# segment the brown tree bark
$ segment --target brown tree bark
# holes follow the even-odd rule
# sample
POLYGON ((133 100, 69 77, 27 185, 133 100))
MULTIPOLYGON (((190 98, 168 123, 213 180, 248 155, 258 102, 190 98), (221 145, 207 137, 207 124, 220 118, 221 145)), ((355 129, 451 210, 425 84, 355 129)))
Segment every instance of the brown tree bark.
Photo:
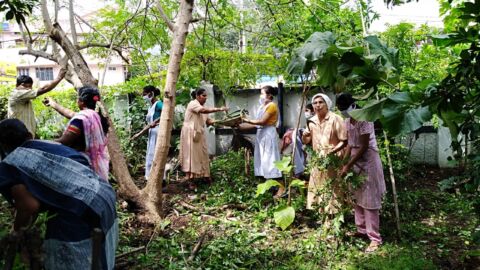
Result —
MULTIPOLYGON (((129 172, 126 160, 121 148, 120 142, 110 118, 108 117, 110 124, 108 148, 112 164, 113 173, 119 185, 118 193, 144 211, 149 222, 154 222, 158 221, 162 213, 162 177, 169 150, 175 103, 175 96, 176 86, 180 71, 180 64, 182 60, 189 26, 192 21, 193 0, 181 0, 179 12, 175 24, 169 20, 163 11, 159 1, 157 5, 168 27, 173 33, 173 37, 164 94, 164 107, 160 120, 154 161, 146 187, 142 191, 136 186, 129 172)), ((59 50, 55 50, 51 53, 33 50, 30 46, 20 54, 29 54, 39 57, 46 58, 67 67, 66 79, 76 87, 83 85, 98 86, 98 81, 93 76, 81 52, 81 47, 74 44, 56 21, 52 23, 49 14, 46 0, 41 0, 41 10, 46 32, 53 41, 56 48, 60 47, 66 55, 60 55, 59 50)), ((107 46, 112 49, 113 43, 107 46)), ((109 112, 103 108, 104 114, 109 112)), ((70 15, 74 14, 70 10, 70 15)))
MULTIPOLYGON (((175 104, 175 95, 177 82, 180 72, 180 66, 184 53, 185 43, 189 26, 192 20, 192 15, 194 0, 180 0, 180 9, 174 26, 167 20, 167 24, 173 32, 173 37, 166 80, 163 104, 163 108, 160 120, 154 159, 148 182, 143 192, 148 195, 149 201, 153 203, 158 215, 162 215, 162 179, 170 145, 171 133, 173 125, 173 119, 175 104)), ((156 6, 162 11, 159 2, 156 6)))
MULTIPOLYGON (((98 82, 93 76, 79 48, 75 46, 57 22, 51 22, 47 7, 46 0, 42 0, 41 6, 43 19, 48 35, 54 42, 60 46, 65 53, 66 58, 62 58, 58 55, 54 55, 50 59, 58 62, 62 60, 72 62, 69 66, 70 78, 72 80, 73 74, 78 77, 82 85, 97 86, 98 82)), ((155 212, 148 208, 144 198, 142 198, 139 188, 135 184, 129 172, 125 157, 121 149, 121 145, 115 130, 113 123, 108 115, 108 110, 101 108, 109 120, 110 128, 108 138, 108 149, 111 160, 113 173, 119 185, 119 194, 126 199, 133 202, 138 207, 151 213, 151 216, 155 217, 155 212)), ((73 84, 77 87, 79 85, 73 84)))

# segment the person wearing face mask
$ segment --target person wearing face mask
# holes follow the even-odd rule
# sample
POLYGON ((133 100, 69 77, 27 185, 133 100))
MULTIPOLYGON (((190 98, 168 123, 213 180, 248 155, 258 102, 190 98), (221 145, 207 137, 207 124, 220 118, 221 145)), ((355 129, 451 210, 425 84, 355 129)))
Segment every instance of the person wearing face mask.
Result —
POLYGON ((152 85, 148 85, 143 88, 142 96, 144 100, 149 108, 146 116, 146 120, 150 127, 148 131, 148 138, 146 155, 145 172, 145 177, 147 180, 151 169, 153 162, 158 130, 158 125, 161 114, 163 108, 163 104, 161 100, 157 99, 160 94, 160 90, 152 85))
POLYGON ((342 93, 337 98, 337 107, 345 117, 345 124, 348 135, 348 144, 345 155, 348 161, 343 167, 341 171, 341 176, 345 176, 348 172, 352 171, 357 174, 365 175, 366 179, 361 188, 354 191, 355 211, 355 222, 357 229, 355 236, 368 236, 371 242, 366 251, 371 252, 377 249, 382 242, 382 239, 379 232, 379 213, 382 197, 386 190, 383 169, 376 140, 373 123, 365 121, 358 121, 352 118, 349 114, 353 109, 357 108, 355 101, 351 94, 347 93, 342 93))
POLYGON ((250 129, 257 128, 254 153, 254 168, 255 176, 262 177, 266 179, 279 178, 282 176, 281 172, 274 166, 274 162, 280 160, 280 154, 278 142, 278 135, 276 128, 279 113, 277 105, 273 101, 273 97, 277 94, 277 90, 271 86, 265 86, 261 88, 261 92, 259 100, 260 107, 257 114, 257 119, 243 119, 243 124, 239 127, 242 129, 250 129))
MULTIPOLYGON (((319 93, 312 97, 312 104, 314 109, 315 115, 308 121, 307 128, 303 133, 302 140, 304 144, 311 144, 314 152, 323 157, 332 154, 343 156, 343 149, 347 143, 347 133, 342 118, 338 115, 330 111, 333 103, 327 95, 319 93)), ((328 179, 332 179, 336 178, 338 174, 335 168, 329 168, 325 171, 321 171, 315 168, 311 172, 308 188, 307 201, 307 209, 313 209, 315 205, 322 205, 324 201, 320 193, 326 184, 328 179)), ((338 212, 339 203, 336 199, 340 194, 337 190, 333 189, 334 198, 328 202, 324 209, 318 209, 329 214, 334 214, 338 212)))
MULTIPOLYGON (((205 125, 211 125, 215 122, 212 119, 208 118, 208 114, 216 112, 228 111, 228 107, 214 108, 209 108, 204 106, 207 99, 207 93, 205 89, 200 88, 192 93, 193 100, 187 105, 180 137, 180 145, 179 160, 183 171, 186 175, 186 179, 190 180, 197 178, 205 178, 211 181, 210 174, 208 150, 205 133, 205 125)), ((192 190, 196 187, 192 181, 190 181, 189 186, 192 190)))
POLYGON ((304 173, 305 169, 305 154, 303 150, 303 144, 301 140, 301 136, 302 130, 297 131, 297 129, 289 128, 285 133, 282 139, 281 148, 281 152, 280 150, 282 156, 291 156, 295 148, 294 161, 294 178, 300 178, 303 173, 304 173), (295 142, 294 140, 295 137, 295 142))
POLYGON ((306 120, 308 120, 315 115, 314 112, 313 105, 310 103, 306 105, 305 110, 305 116, 306 120))

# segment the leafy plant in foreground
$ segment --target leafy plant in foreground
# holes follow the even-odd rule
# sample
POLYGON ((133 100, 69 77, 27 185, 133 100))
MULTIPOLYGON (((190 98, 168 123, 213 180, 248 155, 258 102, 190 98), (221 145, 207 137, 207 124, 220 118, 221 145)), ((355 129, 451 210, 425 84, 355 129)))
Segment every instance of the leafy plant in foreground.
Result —
POLYGON ((288 177, 291 173, 293 166, 289 164, 291 164, 291 156, 286 156, 288 157, 283 157, 283 159, 274 163, 276 168, 280 170, 284 176, 284 183, 278 182, 280 181, 270 179, 263 183, 258 185, 256 195, 257 197, 265 193, 273 187, 278 187, 282 190, 285 190, 286 185, 288 189, 288 194, 289 198, 287 203, 285 203, 285 199, 279 198, 277 206, 274 211, 274 220, 277 226, 284 230, 290 226, 293 222, 295 218, 295 211, 294 207, 290 203, 290 196, 291 188, 296 187, 300 189, 304 188, 304 182, 298 179, 288 177))

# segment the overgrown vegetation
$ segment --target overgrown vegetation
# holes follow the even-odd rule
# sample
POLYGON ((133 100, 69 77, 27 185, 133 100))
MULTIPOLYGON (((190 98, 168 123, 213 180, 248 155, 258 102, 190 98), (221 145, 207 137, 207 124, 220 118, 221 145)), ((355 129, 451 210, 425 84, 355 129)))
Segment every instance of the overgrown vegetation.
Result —
POLYGON ((173 182, 169 189, 167 218, 163 221, 164 230, 150 227, 141 229, 132 214, 122 211, 122 221, 121 253, 146 244, 148 251, 125 256, 118 262, 122 269, 160 268, 171 269, 231 269, 235 268, 248 269, 435 269, 469 268, 479 262, 474 256, 475 244, 470 240, 479 217, 474 214, 474 198, 460 194, 441 192, 436 185, 442 178, 458 172, 425 167, 411 167, 400 184, 399 200, 401 205, 402 239, 396 239, 393 209, 390 192, 386 196, 381 218, 381 232, 386 243, 375 254, 367 255, 362 252, 367 242, 346 236, 346 232, 354 230, 352 212, 347 212, 338 235, 325 231, 317 216, 304 210, 299 210, 292 226, 282 232, 272 219, 277 204, 268 195, 256 197, 256 185, 260 183, 251 175, 244 175, 245 160, 242 153, 230 152, 214 159, 212 165, 213 185, 201 185, 196 192, 187 192, 181 184, 173 182), (200 240, 202 247, 191 256, 200 240))
MULTIPOLYGON (((449 129, 452 135, 455 154, 451 159, 458 167, 449 170, 411 164, 408 158, 408 149, 378 138, 382 162, 387 169, 387 146, 391 153, 393 170, 397 179, 402 238, 397 238, 393 201, 390 189, 386 195, 381 215, 381 231, 385 243, 376 253, 368 255, 362 252, 367 243, 346 235, 354 229, 352 211, 346 206, 334 221, 335 231, 326 226, 324 216, 305 210, 305 199, 301 181, 287 177, 283 182, 272 181, 263 183, 244 169, 248 164, 243 151, 231 152, 214 158, 211 165, 213 185, 200 184, 198 190, 192 191, 172 173, 166 192, 165 218, 155 227, 138 220, 127 203, 119 199, 118 206, 122 233, 116 266, 120 269, 452 269, 468 269, 480 266, 480 169, 479 50, 480 1, 440 1, 445 15, 445 32, 424 26, 417 28, 405 23, 390 27, 381 35, 362 38, 359 11, 343 5, 344 1, 252 1, 247 4, 254 12, 250 13, 227 0, 198 2, 195 12, 205 18, 197 22, 186 42, 187 46, 177 89, 197 87, 202 79, 219 85, 226 94, 233 88, 249 87, 265 76, 308 74, 314 83, 338 91, 349 90, 365 100, 362 109, 351 114, 365 120, 380 120, 390 136, 413 131, 431 119, 449 129), (299 188, 297 192, 289 192, 289 198, 274 199, 270 190, 272 186, 299 188), (287 72, 285 67, 292 54, 293 58, 287 72)), ((130 81, 119 85, 102 88, 102 96, 111 111, 131 174, 142 183, 146 136, 133 141, 129 137, 143 127, 146 107, 138 95, 146 84, 165 85, 165 67, 171 36, 161 21, 159 11, 148 1, 143 15, 132 11, 127 0, 114 7, 107 7, 99 12, 95 27, 106 33, 116 33, 112 45, 128 48, 131 58, 130 81)), ((40 102, 43 98, 33 101, 38 123, 37 138, 48 139, 59 137, 67 121, 40 102)), ((2 197, 0 201, 0 239, 10 231, 13 213, 2 197)), ((67 107, 77 111, 75 91, 52 91, 48 95, 67 107)), ((19 8, 6 14, 8 18, 20 20, 30 13, 32 7, 18 2, 19 8)), ((5 118, 7 97, 12 86, 1 85, 0 90, 0 119, 5 118)), ((370 1, 359 1, 367 18, 366 25, 377 16, 370 11, 370 1)), ((178 7, 177 1, 163 1, 168 16, 173 15, 178 7)), ((190 99, 188 91, 178 91, 177 103, 186 103, 190 99)), ((334 165, 329 158, 311 162, 325 169, 334 165)), ((110 52, 95 47, 89 52, 106 59, 110 52)), ((92 41, 105 41, 100 33, 95 32, 87 38, 92 41)), ((288 161, 278 165, 288 176, 288 161)), ((8 1, 0 5, 8 11, 14 3, 8 1)), ((410 1, 385 1, 392 5, 410 1)))

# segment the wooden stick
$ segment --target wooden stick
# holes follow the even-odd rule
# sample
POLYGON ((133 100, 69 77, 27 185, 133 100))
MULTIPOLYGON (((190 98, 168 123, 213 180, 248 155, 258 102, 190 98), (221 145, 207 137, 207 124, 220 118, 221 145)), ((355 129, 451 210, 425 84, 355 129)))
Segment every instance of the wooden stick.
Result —
POLYGON ((117 260, 124 257, 132 254, 146 249, 146 247, 144 246, 140 246, 142 247, 138 247, 133 249, 129 251, 116 256, 116 258, 117 260))
POLYGON ((188 259, 189 262, 193 261, 196 256, 200 250, 203 243, 206 237, 207 233, 207 231, 204 231, 200 237, 198 241, 192 250, 191 254, 188 259))
POLYGON ((400 217, 399 212, 398 201, 396 189, 396 184, 391 157, 390 151, 389 148, 389 143, 386 132, 384 130, 383 133, 385 141, 385 142, 387 158, 389 169, 390 178, 392 186, 392 190, 394 203, 396 221, 397 235, 400 240, 401 238, 400 217))
POLYGON ((134 140, 148 132, 151 127, 152 129, 152 124, 157 123, 158 125, 160 118, 158 118, 151 123, 144 126, 142 130, 134 135, 130 138, 130 141, 134 140))
POLYGON ((13 269, 15 258, 17 253, 18 247, 19 238, 15 236, 11 235, 9 235, 5 237, 8 237, 6 241, 5 242, 7 243, 6 250, 4 269, 9 270, 13 269))
POLYGON ((92 234, 92 262, 91 269, 94 270, 100 270, 101 268, 101 253, 102 255, 101 248, 102 244, 103 234, 102 230, 98 228, 94 228, 92 234))
POLYGON ((198 208, 182 200, 181 201, 180 199, 179 204, 182 206, 190 210, 198 212, 201 211, 198 208))
MULTIPOLYGON (((302 94, 302 98, 301 102, 300 109, 297 119, 296 126, 292 134, 293 151, 292 152, 291 158, 292 170, 290 173, 290 179, 295 173, 295 153, 298 146, 297 145, 297 138, 301 117, 304 113, 304 106, 308 89, 309 89, 307 83, 302 80, 303 86, 302 94)), ((291 188, 289 183, 287 183, 288 185, 288 196, 287 203, 290 207, 291 203, 291 188)), ((308 124, 307 122, 307 126, 308 128, 308 124)))

